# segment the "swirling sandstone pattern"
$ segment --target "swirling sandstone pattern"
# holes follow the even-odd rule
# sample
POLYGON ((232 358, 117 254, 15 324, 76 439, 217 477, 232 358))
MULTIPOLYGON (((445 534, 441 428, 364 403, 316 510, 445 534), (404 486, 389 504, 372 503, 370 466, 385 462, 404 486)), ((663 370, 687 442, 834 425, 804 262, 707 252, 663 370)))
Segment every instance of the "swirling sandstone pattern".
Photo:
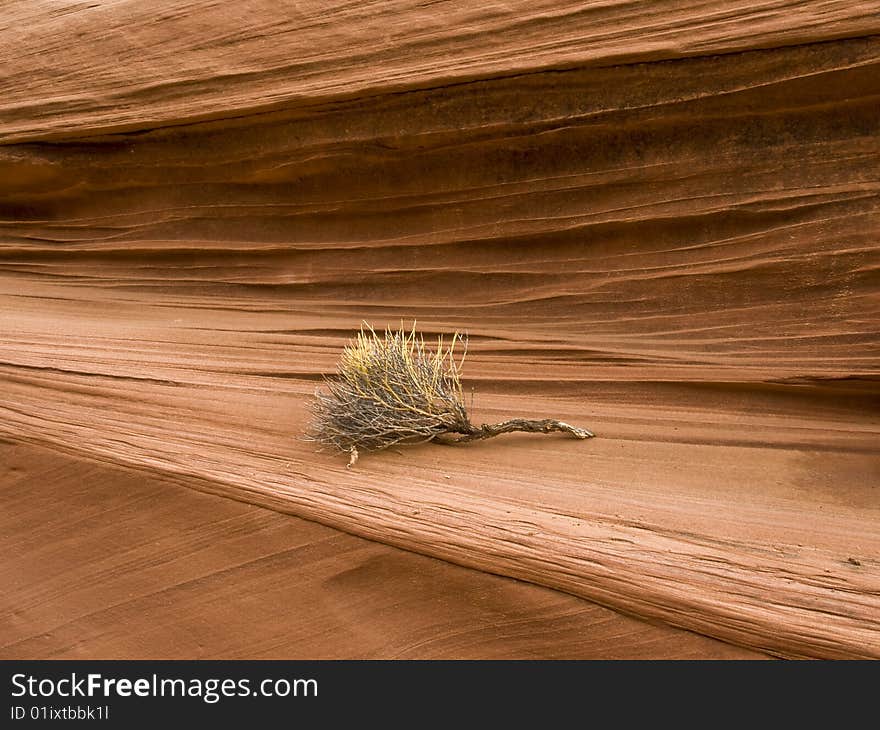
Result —
POLYGON ((639 621, 562 593, 461 567, 348 535, 336 530, 257 507, 198 493, 156 474, 146 475, 61 455, 28 445, 0 443, 0 486, 4 500, 0 512, 0 585, 0 658, 78 658, 245 659, 270 658, 526 659, 755 658, 758 654, 685 631, 639 621))
POLYGON ((783 656, 880 657, 880 477, 878 404, 880 6, 876 2, 530 3, 389 2, 363 4, 256 2, 238 11, 205 2, 11 3, 0 36, 0 186, 0 336, 2 340, 0 435, 198 480, 204 489, 436 557, 563 590, 621 610, 783 656), (362 318, 378 326, 416 319, 426 332, 469 331, 471 346, 466 372, 477 420, 516 415, 559 418, 597 431, 593 442, 517 435, 461 449, 430 446, 361 460, 356 470, 298 440, 307 420, 308 398, 362 318))

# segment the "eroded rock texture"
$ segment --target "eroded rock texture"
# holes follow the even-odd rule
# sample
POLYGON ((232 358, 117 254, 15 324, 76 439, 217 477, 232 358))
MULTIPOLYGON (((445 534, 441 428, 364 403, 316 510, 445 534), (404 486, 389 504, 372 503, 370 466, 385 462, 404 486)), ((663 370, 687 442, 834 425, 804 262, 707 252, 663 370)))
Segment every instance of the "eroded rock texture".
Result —
POLYGON ((197 480, 199 487, 425 554, 558 589, 625 611, 782 656, 880 657, 880 387, 878 383, 880 4, 867 2, 444 3, 390 1, 377 4, 255 2, 236 8, 201 2, 9 3, 0 37, 0 334, 2 341, 0 435, 197 480), (460 448, 428 446, 363 458, 355 469, 301 441, 311 394, 362 319, 378 327, 416 320, 427 333, 467 330, 472 340, 465 372, 477 421, 518 415, 561 418, 597 431, 593 441, 523 435, 460 448))
POLYGON ((313 659, 525 659, 760 658, 759 654, 690 632, 646 623, 560 592, 472 570, 358 538, 324 526, 254 506, 202 494, 153 473, 146 475, 53 453, 38 447, 0 443, 3 508, 0 512, 0 584, 0 656, 6 658, 313 659))

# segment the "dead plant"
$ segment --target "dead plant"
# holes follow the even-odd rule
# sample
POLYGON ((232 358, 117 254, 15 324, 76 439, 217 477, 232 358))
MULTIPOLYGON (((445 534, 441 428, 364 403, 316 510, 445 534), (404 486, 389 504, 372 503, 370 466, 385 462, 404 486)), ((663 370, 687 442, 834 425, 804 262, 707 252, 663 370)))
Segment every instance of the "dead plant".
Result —
POLYGON ((476 426, 471 423, 464 404, 461 380, 461 370, 467 350, 467 336, 456 332, 446 346, 442 336, 438 337, 436 349, 430 349, 414 326, 411 331, 387 329, 381 336, 365 323, 356 337, 344 348, 337 370, 337 379, 327 380, 328 393, 318 391, 313 406, 314 420, 306 438, 350 453, 349 467, 357 461, 360 449, 379 450, 402 444, 420 443, 451 436, 445 443, 461 443, 489 438, 515 431, 538 433, 566 432, 580 439, 591 438, 594 433, 554 419, 532 420, 517 418, 497 424, 476 426), (455 350, 461 344, 462 355, 456 360, 455 350))

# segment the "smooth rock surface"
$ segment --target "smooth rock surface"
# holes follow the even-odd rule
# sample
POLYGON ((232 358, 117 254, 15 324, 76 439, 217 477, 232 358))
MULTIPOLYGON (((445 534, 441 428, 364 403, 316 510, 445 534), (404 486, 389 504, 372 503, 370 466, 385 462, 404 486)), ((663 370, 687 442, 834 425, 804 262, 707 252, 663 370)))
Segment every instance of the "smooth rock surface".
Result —
POLYGON ((0 569, 0 658, 82 659, 523 659, 762 658, 757 654, 694 634, 625 617, 573 596, 468 569, 362 539, 287 515, 199 493, 162 477, 78 459, 27 445, 0 444, 4 467, 0 471, 0 548, 4 557, 0 569))

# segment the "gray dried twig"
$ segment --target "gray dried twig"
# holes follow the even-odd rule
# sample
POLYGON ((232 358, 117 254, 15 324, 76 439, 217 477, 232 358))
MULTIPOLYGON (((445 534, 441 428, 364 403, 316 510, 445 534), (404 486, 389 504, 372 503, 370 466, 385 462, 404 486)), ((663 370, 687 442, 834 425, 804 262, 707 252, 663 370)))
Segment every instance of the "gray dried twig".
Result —
POLYGON ((531 420, 516 418, 498 424, 475 426, 470 421, 464 405, 460 375, 467 344, 467 337, 455 332, 447 347, 440 336, 435 350, 429 349, 414 327, 411 332, 386 330, 383 337, 365 324, 355 339, 345 347, 338 368, 337 379, 328 381, 329 393, 317 392, 314 404, 314 421, 307 438, 350 453, 349 467, 357 461, 359 449, 380 450, 399 444, 430 441, 448 434, 455 436, 454 443, 485 439, 513 431, 540 433, 565 432, 581 439, 593 437, 591 432, 554 419, 531 420), (455 351, 458 344, 464 345, 461 357, 456 362, 455 351))

